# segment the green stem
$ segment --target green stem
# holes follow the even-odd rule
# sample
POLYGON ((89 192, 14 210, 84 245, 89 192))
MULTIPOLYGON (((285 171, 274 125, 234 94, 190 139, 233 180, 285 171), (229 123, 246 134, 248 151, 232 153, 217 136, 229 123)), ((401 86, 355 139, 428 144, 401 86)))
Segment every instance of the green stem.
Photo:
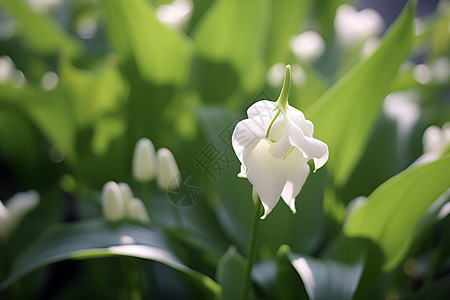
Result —
POLYGON ((248 300, 250 296, 251 276, 253 266, 255 257, 256 238, 257 236, 259 222, 261 211, 261 205, 258 200, 256 206, 255 204, 255 209, 253 221, 251 229, 251 234, 250 239, 249 250, 247 258, 246 275, 243 298, 244 300, 248 300))
POLYGON ((291 67, 290 65, 286 65, 284 82, 278 99, 277 101, 277 105, 282 107, 283 110, 286 111, 290 86, 291 78, 291 67))

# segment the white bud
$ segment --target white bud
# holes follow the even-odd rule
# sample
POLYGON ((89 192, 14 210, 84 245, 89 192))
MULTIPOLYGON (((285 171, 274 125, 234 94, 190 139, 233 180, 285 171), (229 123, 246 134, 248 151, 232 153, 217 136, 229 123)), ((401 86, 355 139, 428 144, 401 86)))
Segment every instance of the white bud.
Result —
POLYGON ((148 215, 145 207, 143 203, 140 199, 136 198, 132 198, 130 202, 129 211, 129 216, 131 220, 137 221, 141 223, 146 224, 150 222, 150 219, 148 215))
POLYGON ((124 204, 124 216, 129 216, 130 214, 130 204, 131 200, 134 196, 132 191, 130 187, 127 183, 121 182, 117 184, 118 185, 120 189, 122 197, 124 204))
POLYGON ((171 151, 166 148, 161 148, 156 152, 158 167, 158 174, 157 179, 158 187, 162 190, 176 190, 180 186, 181 182, 181 176, 177 164, 173 155, 171 151))
POLYGON ((124 218, 124 202, 121 190, 116 182, 110 181, 104 185, 101 196, 102 200, 103 210, 104 215, 107 220, 113 222, 117 222, 124 218))
POLYGON ((153 144, 150 140, 146 138, 141 138, 137 143, 135 148, 133 157, 132 174, 135 180, 139 182, 148 182, 154 179, 155 175, 155 149, 153 144))
POLYGON ((5 206, 0 201, 0 237, 4 239, 8 237, 14 229, 18 226, 25 215, 35 207, 38 205, 40 197, 38 191, 31 190, 27 192, 21 192, 17 193, 11 197, 5 206))

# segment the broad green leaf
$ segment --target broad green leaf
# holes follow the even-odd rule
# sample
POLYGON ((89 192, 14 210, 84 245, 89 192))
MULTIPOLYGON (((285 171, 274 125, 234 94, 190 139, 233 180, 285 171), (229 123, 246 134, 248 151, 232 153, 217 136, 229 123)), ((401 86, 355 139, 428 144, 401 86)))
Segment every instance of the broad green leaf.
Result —
POLYGON ((267 21, 268 7, 268 2, 265 0, 251 0, 247 1, 233 0, 217 0, 210 8, 198 25, 193 35, 199 55, 209 60, 219 63, 229 63, 238 72, 240 84, 244 89, 249 90, 257 88, 264 78, 264 69, 263 60, 264 44, 267 21))
POLYGON ((139 71, 143 77, 158 84, 186 84, 189 77, 192 48, 191 42, 179 32, 160 23, 155 14, 155 10, 147 1, 141 0, 130 0, 126 1, 108 0, 104 0, 105 5, 108 16, 108 23, 110 38, 116 50, 121 57, 122 61, 126 63, 129 59, 133 59, 139 71))
POLYGON ((73 66, 71 62, 66 59, 62 61, 60 76, 60 84, 67 96, 71 100, 73 107, 75 116, 80 127, 84 127, 93 123, 106 113, 112 113, 119 110, 126 96, 126 85, 119 71, 117 61, 114 57, 108 57, 100 67, 92 70, 80 69, 73 66))
POLYGON ((116 226, 101 220, 88 220, 70 224, 60 224, 53 227, 40 236, 19 258, 13 266, 12 274, 0 284, 0 290, 5 288, 23 276, 39 268, 52 263, 68 259, 84 259, 113 256, 128 256, 157 261, 185 274, 209 291, 211 297, 218 297, 221 288, 212 279, 184 265, 175 254, 172 245, 161 232, 152 227, 144 227, 128 223, 122 223, 116 226))
POLYGON ((293 266, 300 276, 303 282, 310 300, 331 299, 351 299, 357 287, 363 270, 363 266, 362 261, 353 265, 349 265, 330 260, 323 260, 293 253, 289 253, 288 256, 293 266))
POLYGON ((309 11, 311 4, 310 0, 297 1, 285 0, 271 0, 271 11, 272 19, 269 34, 268 57, 268 61, 270 65, 280 62, 285 62, 289 51, 290 38, 296 34, 299 34, 302 26, 309 11))
POLYGON ((366 204, 354 211, 350 216, 344 227, 345 234, 351 237, 365 237, 370 239, 378 245, 383 252, 385 260, 383 268, 389 270, 396 266, 408 249, 415 229, 431 204, 450 187, 450 155, 434 162, 424 165, 412 167, 395 176, 377 188, 368 198, 366 204))
POLYGON ((219 263, 217 267, 217 278, 222 288, 221 299, 226 300, 240 299, 243 294, 245 280, 246 262, 244 258, 238 253, 234 247, 230 247, 228 251, 224 254, 219 263))
POLYGON ((382 105, 383 100, 389 91, 397 73, 397 69, 407 57, 410 50, 414 35, 413 29, 414 9, 413 4, 408 4, 404 11, 383 39, 379 48, 372 56, 362 61, 346 74, 307 110, 306 115, 315 125, 317 137, 328 144, 330 152, 330 158, 328 165, 334 177, 335 182, 339 187, 345 183, 361 156, 382 105))
POLYGON ((58 25, 50 19, 48 15, 35 12, 25 1, 19 0, 1 0, 0 2, 8 11, 12 13, 17 20, 20 21, 23 32, 30 46, 36 51, 45 54, 57 54, 62 50, 70 56, 78 55, 81 51, 81 48, 74 38, 67 33, 58 25))
POLYGON ((21 111, 36 124, 36 126, 48 140, 55 144, 68 158, 74 158, 74 147, 76 131, 76 122, 72 112, 72 108, 69 102, 59 88, 51 91, 47 91, 33 86, 29 86, 19 89, 15 89, 10 86, 2 85, 0 89, 1 96, 0 101, 6 104, 17 108, 21 111))

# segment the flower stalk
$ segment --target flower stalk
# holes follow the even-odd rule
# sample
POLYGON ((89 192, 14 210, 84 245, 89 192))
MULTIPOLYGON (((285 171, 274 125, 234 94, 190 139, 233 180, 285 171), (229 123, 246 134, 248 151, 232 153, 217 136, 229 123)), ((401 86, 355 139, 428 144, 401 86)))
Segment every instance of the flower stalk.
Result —
POLYGON ((246 273, 244 291, 242 299, 248 300, 250 296, 251 276, 253 266, 255 257, 256 245, 256 241, 259 224, 259 221, 261 213, 261 206, 258 195, 254 191, 252 197, 257 199, 253 199, 254 201, 255 207, 252 226, 251 229, 250 239, 247 258, 246 273))

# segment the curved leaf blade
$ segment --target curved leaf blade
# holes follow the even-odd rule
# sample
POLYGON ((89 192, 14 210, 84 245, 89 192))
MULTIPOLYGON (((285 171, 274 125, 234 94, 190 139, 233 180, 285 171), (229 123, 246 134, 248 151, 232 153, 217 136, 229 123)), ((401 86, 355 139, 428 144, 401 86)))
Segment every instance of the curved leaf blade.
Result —
POLYGON ((407 57, 410 51, 414 36, 413 26, 414 16, 414 5, 409 4, 382 41, 378 50, 368 59, 363 60, 344 76, 306 111, 306 115, 315 125, 317 137, 328 144, 330 152, 329 167, 334 175, 335 183, 339 186, 345 183, 362 154, 385 97, 390 90, 391 85, 395 78, 399 67, 407 57))
POLYGON ((345 234, 349 236, 356 236, 369 238, 379 245, 385 255, 384 269, 392 269, 399 262, 406 252, 410 244, 415 229, 433 202, 450 187, 450 155, 439 160, 425 165, 412 167, 395 176, 380 186, 367 198, 367 202, 351 214, 344 227, 345 234))
POLYGON ((0 290, 5 288, 23 276, 39 268, 52 263, 68 259, 84 259, 113 256, 127 256, 157 261, 185 274, 197 282, 210 292, 216 299, 220 293, 220 286, 210 278, 184 265, 178 258, 172 245, 161 232, 152 227, 148 228, 129 223, 123 223, 118 226, 106 223, 102 220, 89 220, 71 224, 59 224, 46 231, 26 252, 22 254, 14 265, 11 275, 0 284, 0 290))

